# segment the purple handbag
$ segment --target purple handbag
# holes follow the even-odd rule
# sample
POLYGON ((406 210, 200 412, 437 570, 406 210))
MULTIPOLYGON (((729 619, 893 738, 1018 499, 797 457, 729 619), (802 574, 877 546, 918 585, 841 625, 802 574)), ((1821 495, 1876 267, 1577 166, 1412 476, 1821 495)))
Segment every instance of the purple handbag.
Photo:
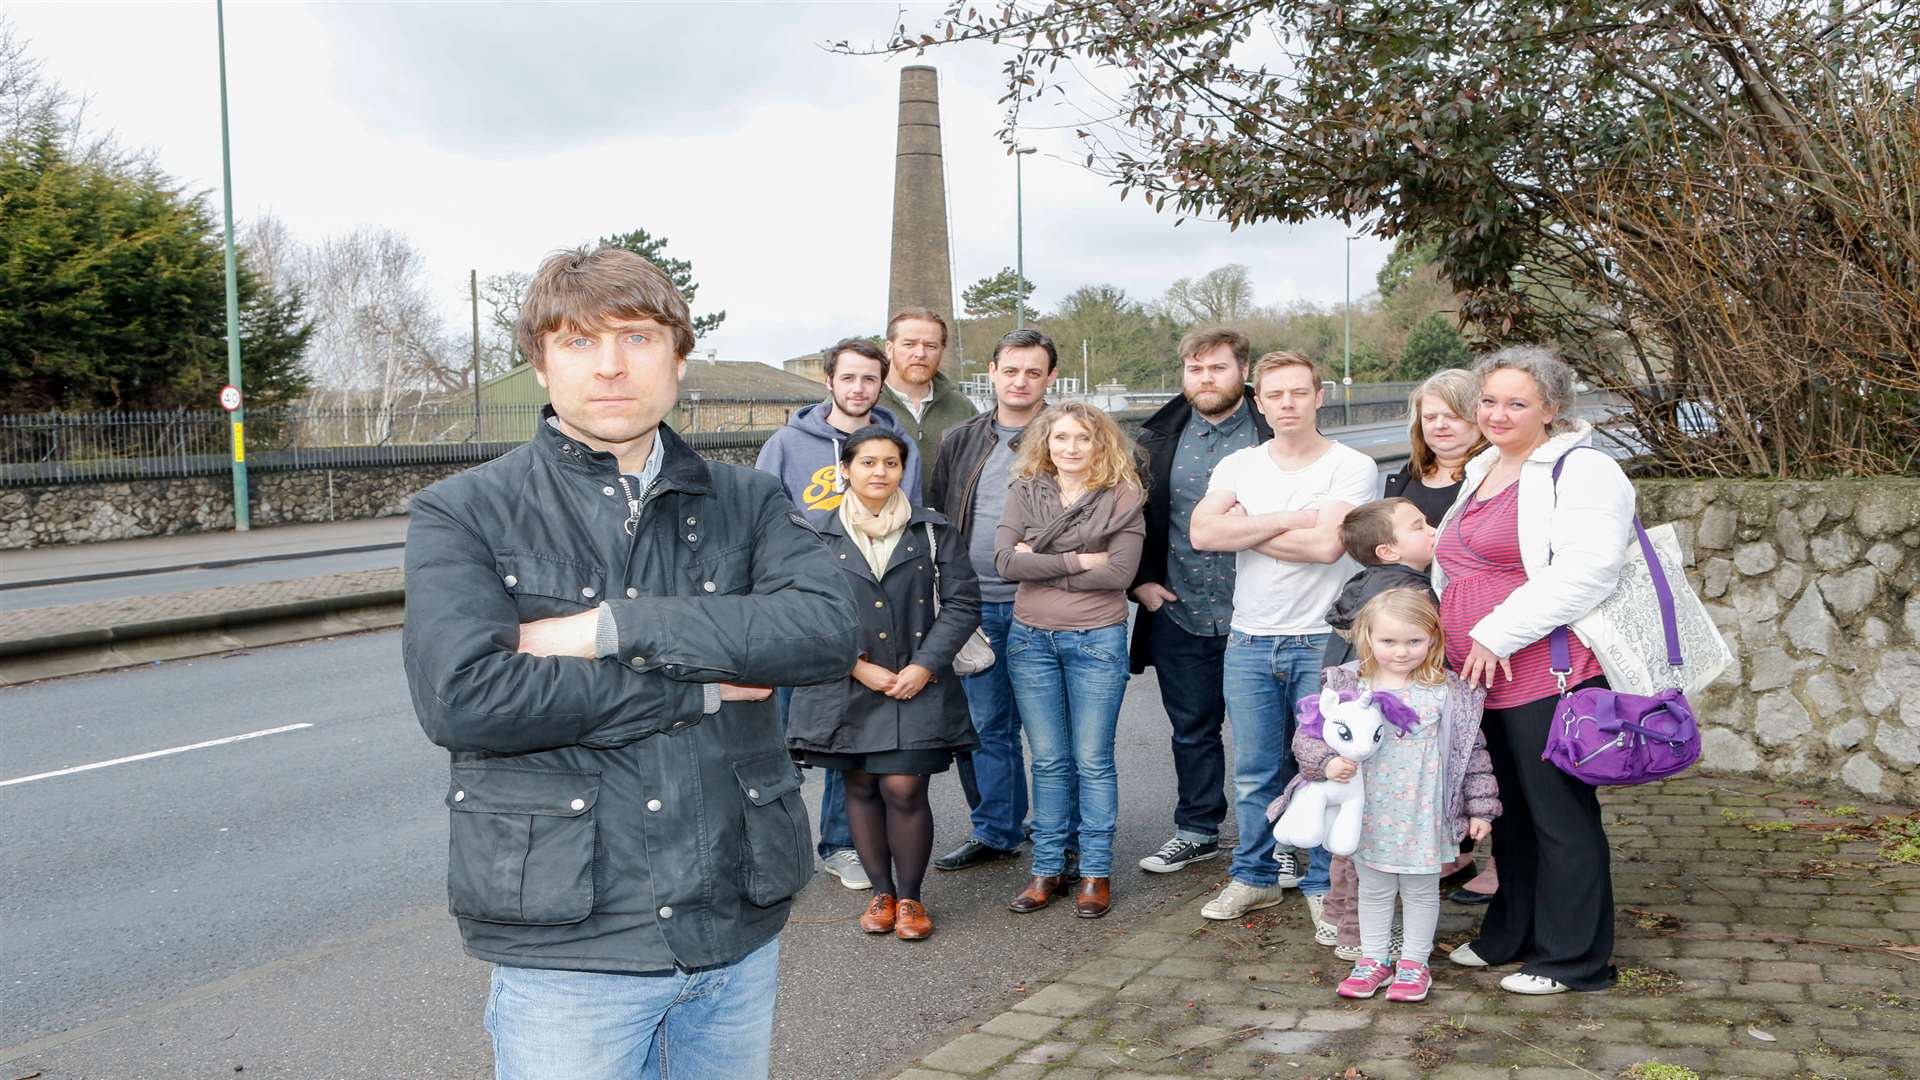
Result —
MULTIPOLYGON (((1650 697, 1591 687, 1569 691, 1566 683, 1572 669, 1568 627, 1560 626, 1549 634, 1550 667, 1561 693, 1541 757, 1574 778, 1594 786, 1639 784, 1664 779, 1684 771, 1699 759, 1703 743, 1694 713, 1681 690, 1669 689, 1650 697)), ((1672 592, 1648 535, 1636 514, 1633 526, 1650 571, 1663 619, 1669 664, 1679 668, 1683 662, 1672 592)), ((1556 487, 1566 453, 1554 465, 1552 477, 1556 487)))

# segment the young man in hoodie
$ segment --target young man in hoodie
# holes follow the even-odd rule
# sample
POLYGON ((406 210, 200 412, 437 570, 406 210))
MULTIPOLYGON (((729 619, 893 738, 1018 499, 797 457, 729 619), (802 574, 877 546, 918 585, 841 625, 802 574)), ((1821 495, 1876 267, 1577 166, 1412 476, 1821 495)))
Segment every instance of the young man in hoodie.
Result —
MULTIPOLYGON (((845 480, 839 469, 840 447, 847 436, 873 423, 907 434, 890 411, 876 406, 890 363, 880 348, 865 338, 846 338, 828 350, 825 367, 830 396, 826 402, 802 408, 764 444, 755 464, 757 469, 777 476, 789 500, 803 512, 837 509, 845 494, 845 480)), ((851 890, 870 889, 871 881, 858 857, 846 814, 843 778, 837 770, 824 769, 820 813, 821 838, 817 848, 823 867, 851 890)), ((910 440, 902 489, 912 504, 921 505, 920 476, 917 454, 910 440)), ((778 714, 784 727, 792 690, 781 686, 776 690, 778 714)))
POLYGON ((930 487, 932 470, 942 438, 949 429, 976 416, 977 409, 954 382, 940 371, 948 334, 947 322, 939 313, 927 308, 907 307, 894 314, 887 324, 885 351, 890 364, 879 404, 893 412, 916 446, 921 461, 923 485, 930 487))
POLYGON ((790 500, 803 512, 837 509, 846 488, 839 469, 839 450, 846 436, 872 423, 887 427, 910 439, 903 489, 914 506, 921 505, 921 473, 917 449, 911 444, 911 435, 890 410, 877 406, 889 368, 889 360, 879 347, 864 338, 846 338, 829 349, 824 367, 830 396, 826 402, 802 408, 762 446, 755 468, 778 476, 790 500))

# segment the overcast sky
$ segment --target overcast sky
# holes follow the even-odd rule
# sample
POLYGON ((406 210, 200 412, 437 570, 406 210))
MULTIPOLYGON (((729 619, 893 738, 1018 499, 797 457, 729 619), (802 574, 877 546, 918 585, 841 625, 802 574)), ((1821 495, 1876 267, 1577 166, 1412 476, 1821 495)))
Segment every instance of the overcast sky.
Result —
MULTIPOLYGON (((371 224, 405 233, 423 253, 453 329, 464 337, 467 272, 530 271, 548 250, 639 226, 670 239, 669 253, 692 261, 700 290, 695 313, 725 308, 727 323, 701 343, 726 359, 780 361, 852 332, 879 332, 885 315, 899 66, 927 62, 939 67, 957 289, 1014 262, 1014 165, 994 135, 1001 124, 999 55, 989 48, 932 51, 919 61, 835 56, 822 43, 884 39, 897 4, 299 4, 230 2, 225 10, 236 213, 274 212, 303 241, 371 224)), ((1024 141, 1041 148, 1025 165, 1026 266, 1043 310, 1079 284, 1110 283, 1150 299, 1174 279, 1235 261, 1249 266, 1259 302, 1342 299, 1343 231, 1338 221, 1239 229, 1156 214, 1084 170, 1070 128, 1030 131, 1024 141)), ((7 3, 3 9, 54 80, 90 99, 88 118, 219 204, 220 153, 213 3, 60 3, 7 3)), ((1389 248, 1371 237, 1353 242, 1353 290, 1366 293, 1389 248)), ((1070 126, 1073 115, 1029 110, 1023 123, 1070 126)), ((930 25, 941 6, 908 4, 909 24, 930 25)))

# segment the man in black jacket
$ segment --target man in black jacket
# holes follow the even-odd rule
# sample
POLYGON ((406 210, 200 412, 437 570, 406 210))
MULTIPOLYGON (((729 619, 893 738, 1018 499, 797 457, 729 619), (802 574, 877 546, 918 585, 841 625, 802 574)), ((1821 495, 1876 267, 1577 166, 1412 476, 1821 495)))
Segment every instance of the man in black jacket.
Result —
POLYGON ((812 870, 811 831, 767 687, 841 679, 855 662, 856 617, 831 555, 768 475, 702 460, 666 426, 693 341, 687 303, 658 267, 627 251, 559 252, 540 266, 522 306, 515 334, 552 402, 529 445, 431 487, 414 500, 406 553, 407 607, 402 653, 418 719, 430 739, 451 751, 449 897, 469 954, 495 964, 487 1014, 499 1080, 602 1080, 641 1074, 673 1044, 676 1077, 766 1077, 781 926, 812 870))
POLYGON ((1245 334, 1227 327, 1199 327, 1188 332, 1179 343, 1183 392, 1145 422, 1138 443, 1149 458, 1145 548, 1131 593, 1139 605, 1129 654, 1134 674, 1154 666, 1171 727, 1177 790, 1174 834, 1159 850, 1139 860, 1143 870, 1165 874, 1219 854, 1218 829, 1228 810, 1225 792, 1223 661, 1233 609, 1235 555, 1195 550, 1187 534, 1193 508, 1204 497, 1213 466, 1236 450, 1264 442, 1273 435, 1244 387, 1251 346, 1245 334))
POLYGON ((981 628, 992 643, 997 662, 987 670, 962 680, 979 743, 972 757, 981 801, 971 811, 972 829, 967 841, 934 861, 936 869, 952 871, 1017 855, 1029 804, 1019 717, 1007 673, 1005 650, 1015 585, 999 577, 994 560, 995 536, 1010 479, 1009 469, 1025 428, 1045 408, 1045 395, 1057 376, 1057 354, 1052 340, 1036 330, 1011 331, 997 344, 989 365, 996 407, 951 427, 942 439, 928 490, 927 505, 945 514, 967 541, 981 596, 981 628))

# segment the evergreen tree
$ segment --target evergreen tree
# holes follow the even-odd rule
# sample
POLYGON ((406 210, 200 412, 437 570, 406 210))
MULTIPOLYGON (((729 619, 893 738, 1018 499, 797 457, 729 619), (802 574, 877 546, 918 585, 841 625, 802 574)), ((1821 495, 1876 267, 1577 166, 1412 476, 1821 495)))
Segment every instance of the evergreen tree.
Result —
MULTIPOLYGON (((636 229, 629 232, 612 234, 601 238, 600 244, 630 251, 647 259, 666 273, 691 307, 698 290, 698 284, 692 279, 690 261, 670 257, 664 253, 669 241, 664 237, 654 237, 646 229, 636 229)), ((711 314, 692 317, 692 329, 696 338, 718 328, 726 317, 726 311, 722 310, 711 314)))

